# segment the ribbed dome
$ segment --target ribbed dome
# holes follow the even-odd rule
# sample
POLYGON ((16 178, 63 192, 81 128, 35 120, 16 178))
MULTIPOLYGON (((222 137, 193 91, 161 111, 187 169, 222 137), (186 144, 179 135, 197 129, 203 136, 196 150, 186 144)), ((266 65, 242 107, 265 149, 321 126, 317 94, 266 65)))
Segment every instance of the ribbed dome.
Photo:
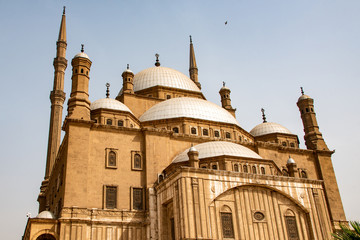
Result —
POLYGON ((193 91, 200 92, 200 90, 192 80, 182 73, 176 70, 170 68, 164 67, 158 66, 160 67, 154 67, 146 69, 136 74, 133 79, 134 89, 135 92, 138 91, 156 86, 161 86, 170 87, 187 90, 193 91))
POLYGON ((279 133, 292 134, 288 129, 281 125, 277 123, 269 122, 264 122, 266 123, 262 123, 254 127, 250 132, 254 137, 265 135, 273 133, 279 133))
MULTIPOLYGON (((199 160, 206 158, 213 157, 222 156, 226 155, 227 156, 244 157, 248 158, 263 159, 258 154, 251 150, 241 145, 235 143, 222 141, 213 141, 199 144, 194 146, 199 153, 199 160)), ((189 159, 187 153, 190 151, 187 148, 185 151, 175 157, 172 162, 174 163, 188 161, 189 159)))
POLYGON ((234 124, 240 126, 236 119, 227 111, 219 106, 211 102, 202 99, 185 97, 175 98, 164 101, 157 104, 152 107, 143 114, 139 119, 141 122, 157 120, 166 119, 185 117, 197 119, 206 120, 217 122, 227 123, 234 124))
POLYGON ((49 211, 46 210, 41 212, 36 216, 36 218, 47 219, 56 219, 53 213, 49 211))
POLYGON ((105 99, 100 99, 93 102, 92 102, 90 106, 91 110, 100 109, 107 109, 124 111, 132 113, 130 109, 125 105, 119 101, 109 98, 103 98, 105 99))

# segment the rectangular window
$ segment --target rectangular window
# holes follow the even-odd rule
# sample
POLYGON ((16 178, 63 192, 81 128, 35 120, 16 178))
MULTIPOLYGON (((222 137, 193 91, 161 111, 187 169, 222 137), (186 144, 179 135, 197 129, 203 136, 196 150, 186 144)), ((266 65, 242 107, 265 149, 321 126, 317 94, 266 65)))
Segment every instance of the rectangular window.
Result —
POLYGON ((115 186, 105 186, 105 208, 108 209, 115 209, 117 205, 117 187, 115 186))
POLYGON ((298 230, 297 227, 296 220, 295 216, 285 216, 285 221, 287 229, 289 240, 299 240, 298 230))
POLYGON ((143 189, 141 188, 132 188, 133 204, 133 209, 136 210, 143 210, 143 189))
POLYGON ((221 218, 223 233, 223 237, 226 238, 234 238, 234 234, 232 218, 232 213, 223 213, 225 212, 221 213, 221 218))

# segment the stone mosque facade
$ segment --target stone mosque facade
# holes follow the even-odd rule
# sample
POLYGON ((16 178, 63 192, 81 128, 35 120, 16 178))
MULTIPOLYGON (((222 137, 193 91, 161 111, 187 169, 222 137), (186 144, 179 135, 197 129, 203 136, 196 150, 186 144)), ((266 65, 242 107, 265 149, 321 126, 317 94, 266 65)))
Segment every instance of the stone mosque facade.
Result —
POLYGON ((221 239, 281 239, 286 240, 315 239, 330 239, 330 233, 336 230, 341 223, 346 221, 331 159, 334 152, 328 149, 317 124, 314 100, 302 92, 297 103, 304 128, 306 149, 299 148, 299 137, 280 124, 267 122, 263 113, 263 122, 248 131, 241 127, 235 117, 235 110, 231 104, 230 91, 225 85, 220 89, 221 107, 206 100, 201 90, 193 45, 190 38, 190 56, 189 77, 173 69, 161 66, 158 57, 154 66, 134 74, 128 67, 122 74, 123 87, 115 99, 110 98, 107 91, 106 98, 89 102, 89 82, 92 62, 83 49, 72 60, 72 84, 70 97, 67 102, 66 118, 62 121, 63 105, 65 101, 64 78, 67 61, 65 57, 67 48, 65 10, 62 17, 54 66, 54 85, 50 95, 51 113, 45 176, 38 195, 39 213, 35 218, 29 218, 23 236, 23 240, 100 240, 157 239, 161 240, 198 239, 210 240, 221 239), (61 129, 66 133, 61 140, 61 129))

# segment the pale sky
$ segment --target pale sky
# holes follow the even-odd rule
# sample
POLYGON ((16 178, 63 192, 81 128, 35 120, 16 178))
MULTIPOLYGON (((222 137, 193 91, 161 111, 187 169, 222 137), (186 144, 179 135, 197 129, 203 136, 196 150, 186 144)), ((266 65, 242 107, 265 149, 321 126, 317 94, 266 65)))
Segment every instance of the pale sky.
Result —
MULTIPOLYGON (((242 127, 248 131, 261 122, 261 107, 265 108, 268 121, 280 123, 299 136, 301 148, 305 147, 303 139, 303 128, 296 102, 300 94, 300 85, 315 101, 315 109, 320 129, 329 148, 336 151, 332 159, 347 219, 360 220, 360 194, 358 190, 360 162, 359 153, 360 115, 356 105, 359 101, 360 53, 360 0, 234 0, 230 1, 188 0, 177 1, 151 0, 96 1, 14 0, 10 1, 0 0, 0 91, 1 165, 0 172, 1 206, 0 233, 1 239, 19 239, 24 232, 27 212, 31 213, 33 218, 37 215, 38 205, 36 200, 45 169, 50 108, 49 94, 52 89, 54 70, 52 64, 56 51, 56 44, 62 12, 62 6, 66 5, 68 49, 67 53, 68 65, 65 78, 65 90, 68 100, 71 86, 71 59, 80 49, 80 44, 85 43, 85 51, 93 62, 90 75, 90 101, 105 97, 105 83, 110 82, 111 97, 115 97, 122 85, 121 74, 128 64, 135 73, 154 65, 155 53, 159 53, 161 65, 176 69, 188 75, 189 47, 189 35, 192 35, 203 93, 209 101, 220 104, 219 90, 224 80, 231 91, 232 104, 237 110, 237 119, 242 127)), ((63 115, 66 115, 66 101, 63 115)))

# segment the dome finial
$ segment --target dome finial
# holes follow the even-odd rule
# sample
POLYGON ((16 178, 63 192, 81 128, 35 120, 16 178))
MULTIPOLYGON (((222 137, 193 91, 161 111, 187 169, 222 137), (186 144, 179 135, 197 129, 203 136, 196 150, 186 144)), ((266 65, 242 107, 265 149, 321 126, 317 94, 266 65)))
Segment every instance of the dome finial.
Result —
POLYGON ((268 122, 266 121, 265 110, 264 108, 261 108, 262 115, 263 123, 264 123, 268 122))
POLYGON ((304 95, 304 92, 303 87, 299 87, 301 88, 301 94, 304 95))
POLYGON ((84 44, 81 44, 81 52, 84 52, 84 44))
POLYGON ((157 52, 155 55, 156 57, 156 61, 155 66, 159 67, 160 66, 159 57, 160 56, 157 52))
POLYGON ((129 69, 129 64, 127 64, 127 69, 129 69))
POLYGON ((109 90, 110 84, 108 83, 106 83, 107 90, 106 91, 106 98, 109 98, 110 95, 109 90))
POLYGON ((226 84, 224 80, 223 82, 223 87, 225 87, 225 83, 226 84))
POLYGON ((190 36, 190 43, 192 43, 192 36, 190 34, 189 38, 190 36))
POLYGON ((65 15, 65 12, 66 6, 63 6, 63 15, 65 15))

